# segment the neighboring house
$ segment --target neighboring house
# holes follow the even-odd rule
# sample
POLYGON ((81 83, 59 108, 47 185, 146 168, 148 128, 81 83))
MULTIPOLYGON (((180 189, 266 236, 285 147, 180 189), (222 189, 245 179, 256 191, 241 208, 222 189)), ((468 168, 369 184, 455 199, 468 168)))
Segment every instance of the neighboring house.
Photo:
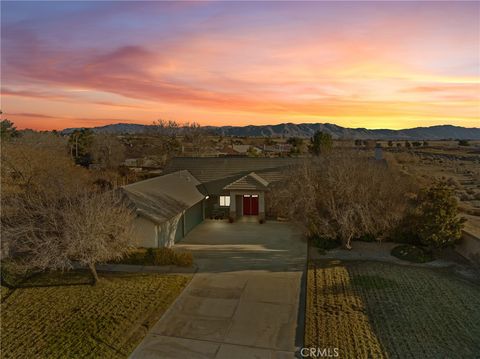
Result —
POLYGON ((266 156, 275 156, 287 154, 291 151, 293 145, 285 143, 281 143, 283 144, 268 145, 264 145, 263 148, 263 152, 264 152, 266 156))
POLYGON ((256 155, 260 155, 262 152, 263 151, 259 148, 255 146, 249 145, 235 145, 235 144, 231 146, 233 150, 240 154, 246 155, 250 152, 256 155))
POLYGON ((260 219, 266 219, 266 198, 272 184, 283 178, 285 169, 297 163, 300 160, 289 158, 249 158, 245 157, 213 158, 196 158, 178 157, 172 159, 164 169, 165 175, 132 184, 122 187, 137 212, 134 228, 136 237, 141 247, 169 247, 182 238, 205 218, 230 218, 234 220, 241 216, 256 216, 260 219))
POLYGON ((230 146, 229 146, 226 145, 219 149, 218 148, 218 152, 219 156, 245 156, 245 154, 242 154, 236 151, 230 146))

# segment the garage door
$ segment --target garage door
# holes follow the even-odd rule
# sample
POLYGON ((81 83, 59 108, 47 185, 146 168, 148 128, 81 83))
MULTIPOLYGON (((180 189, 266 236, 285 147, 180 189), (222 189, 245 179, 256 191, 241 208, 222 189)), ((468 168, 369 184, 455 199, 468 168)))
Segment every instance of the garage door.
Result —
POLYGON ((185 234, 191 231, 192 229, 203 221, 203 211, 202 200, 184 212, 186 213, 185 214, 185 228, 186 232, 185 234))

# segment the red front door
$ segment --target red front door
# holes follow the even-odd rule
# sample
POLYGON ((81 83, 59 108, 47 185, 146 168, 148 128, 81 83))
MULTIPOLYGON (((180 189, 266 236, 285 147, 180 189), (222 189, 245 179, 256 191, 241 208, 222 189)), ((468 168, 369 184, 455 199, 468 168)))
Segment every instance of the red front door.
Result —
POLYGON ((258 204, 259 206, 258 195, 244 195, 243 198, 243 215, 258 215, 259 211, 258 204))
POLYGON ((258 195, 253 195, 251 198, 251 215, 258 215, 259 211, 259 200, 258 195))

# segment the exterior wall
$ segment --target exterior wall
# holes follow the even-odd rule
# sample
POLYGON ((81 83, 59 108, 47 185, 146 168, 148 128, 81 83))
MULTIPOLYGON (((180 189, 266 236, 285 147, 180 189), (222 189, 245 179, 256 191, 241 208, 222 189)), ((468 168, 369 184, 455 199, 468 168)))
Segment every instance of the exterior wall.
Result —
MULTIPOLYGON (((205 213, 205 218, 211 218, 211 219, 220 217, 223 218, 227 218, 229 214, 229 207, 221 207, 219 204, 219 196, 217 195, 211 195, 209 198, 204 201, 205 213)), ((228 196, 228 193, 224 194, 228 196)))
POLYGON ((243 213, 243 196, 241 195, 235 195, 236 201, 236 209, 237 217, 242 215, 243 213))
POLYGON ((157 247, 157 225, 154 223, 142 217, 138 216, 133 220, 133 234, 136 246, 141 247, 146 247, 148 248, 153 247, 157 247))
POLYGON ((464 231, 462 238, 455 248, 457 252, 458 252, 465 257, 475 262, 480 264, 480 238, 477 237, 469 233, 464 231))
POLYGON ((185 211, 184 226, 184 233, 185 235, 190 232, 193 228, 202 222, 204 218, 203 209, 203 201, 201 201, 196 204, 185 211))
POLYGON ((243 191, 237 190, 239 191, 230 191, 230 195, 231 199, 230 204, 230 217, 234 219, 239 217, 243 215, 243 195, 259 195, 259 215, 258 215, 260 219, 265 219, 265 191, 243 191), (240 204, 237 203, 240 202, 240 204))
POLYGON ((183 213, 181 213, 176 216, 170 220, 158 225, 158 241, 156 247, 170 247, 174 245, 179 236, 183 239, 183 213))
POLYGON ((201 201, 190 208, 174 217, 172 219, 161 224, 157 224, 147 219, 140 216, 136 217, 133 224, 133 235, 136 242, 136 246, 150 248, 170 247, 183 238, 186 234, 203 221, 204 217, 204 201, 201 201))

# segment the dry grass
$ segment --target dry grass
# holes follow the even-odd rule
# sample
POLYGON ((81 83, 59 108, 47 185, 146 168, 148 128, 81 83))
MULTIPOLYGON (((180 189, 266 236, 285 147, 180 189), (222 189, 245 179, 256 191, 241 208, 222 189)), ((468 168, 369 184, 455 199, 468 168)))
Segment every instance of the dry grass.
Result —
POLYGON ((148 327, 152 325, 170 305, 188 282, 189 277, 152 274, 104 274, 96 287, 80 284, 82 275, 84 284, 90 280, 87 274, 80 274, 76 272, 71 285, 65 283, 58 285, 59 275, 51 274, 30 283, 42 287, 35 287, 16 289, 2 302, 1 340, 2 358, 126 358, 145 334, 148 327))
POLYGON ((306 347, 339 347, 341 358, 470 358, 479 357, 480 353, 480 288, 468 282, 463 281, 446 273, 423 268, 399 266, 391 264, 368 262, 342 262, 338 261, 319 262, 310 266, 308 274, 307 303, 305 341, 306 347))

